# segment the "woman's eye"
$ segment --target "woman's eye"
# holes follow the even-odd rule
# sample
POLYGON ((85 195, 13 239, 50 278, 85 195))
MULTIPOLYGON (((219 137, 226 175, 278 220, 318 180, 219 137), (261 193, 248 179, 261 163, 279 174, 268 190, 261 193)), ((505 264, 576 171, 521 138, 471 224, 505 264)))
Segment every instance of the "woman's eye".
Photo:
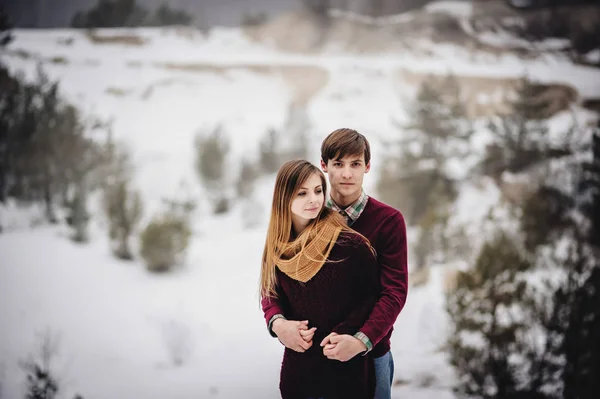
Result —
POLYGON ((307 193, 303 192, 301 192, 297 194, 299 195, 297 196, 303 196, 307 193))

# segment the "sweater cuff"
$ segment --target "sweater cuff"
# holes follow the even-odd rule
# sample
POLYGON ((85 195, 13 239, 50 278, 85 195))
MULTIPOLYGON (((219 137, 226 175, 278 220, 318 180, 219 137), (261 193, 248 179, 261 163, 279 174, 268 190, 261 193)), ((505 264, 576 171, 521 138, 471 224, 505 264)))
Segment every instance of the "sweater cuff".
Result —
POLYGON ((365 334, 361 332, 358 332, 353 336, 358 339, 366 345, 367 350, 361 354, 363 356, 367 354, 372 350, 373 346, 372 342, 371 341, 365 334))
POLYGON ((281 314, 274 314, 276 315, 272 316, 268 323, 268 330, 271 336, 273 337, 277 337, 277 335, 273 332, 272 327, 273 322, 277 319, 283 318, 281 319, 288 320, 281 314))

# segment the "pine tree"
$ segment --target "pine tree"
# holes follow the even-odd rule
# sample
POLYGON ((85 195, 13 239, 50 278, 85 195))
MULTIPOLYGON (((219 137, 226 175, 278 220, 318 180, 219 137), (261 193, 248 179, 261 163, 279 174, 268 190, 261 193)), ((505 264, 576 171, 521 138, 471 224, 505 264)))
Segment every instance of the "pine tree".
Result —
POLYGON ((538 367, 542 355, 541 348, 536 345, 535 328, 539 324, 538 309, 531 300, 525 273, 531 269, 533 264, 507 233, 500 231, 493 239, 483 245, 473 269, 459 273, 456 290, 448 296, 448 310, 454 330, 450 337, 450 352, 451 362, 458 372, 459 380, 456 391, 461 397, 502 398, 535 397, 536 390, 527 375, 528 370, 538 367))

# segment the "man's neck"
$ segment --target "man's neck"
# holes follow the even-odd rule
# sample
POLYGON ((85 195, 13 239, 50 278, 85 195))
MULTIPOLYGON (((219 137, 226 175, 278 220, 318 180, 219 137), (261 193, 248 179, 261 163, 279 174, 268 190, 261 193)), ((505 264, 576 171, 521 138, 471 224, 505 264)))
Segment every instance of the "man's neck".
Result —
POLYGON ((359 191, 356 195, 349 197, 351 196, 343 196, 336 192, 332 191, 331 194, 331 198, 334 203, 341 209, 347 208, 349 206, 355 203, 360 197, 363 191, 359 191))

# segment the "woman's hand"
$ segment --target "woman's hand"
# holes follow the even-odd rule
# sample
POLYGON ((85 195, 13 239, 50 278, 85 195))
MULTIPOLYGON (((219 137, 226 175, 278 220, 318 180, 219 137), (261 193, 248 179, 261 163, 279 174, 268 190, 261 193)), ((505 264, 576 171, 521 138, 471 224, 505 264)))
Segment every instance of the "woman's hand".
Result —
POLYGON ((309 349, 313 344, 312 340, 316 327, 308 329, 308 320, 301 321, 287 320, 281 318, 274 321, 272 326, 272 330, 277 336, 281 343, 288 348, 301 353, 309 349))

